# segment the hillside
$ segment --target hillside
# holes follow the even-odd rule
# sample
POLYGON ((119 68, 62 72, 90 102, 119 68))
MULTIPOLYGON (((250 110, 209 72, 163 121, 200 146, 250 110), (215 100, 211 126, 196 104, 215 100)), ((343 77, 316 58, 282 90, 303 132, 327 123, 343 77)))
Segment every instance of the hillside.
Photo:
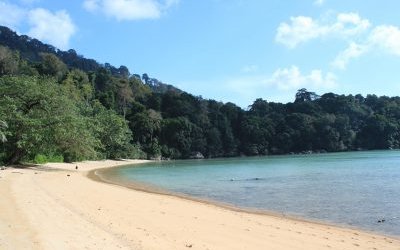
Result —
MULTIPOLYGON (((112 76, 119 77, 125 77, 134 76, 140 78, 142 77, 138 74, 131 74, 126 66, 114 67, 108 63, 102 64, 93 59, 89 59, 77 54, 75 50, 71 49, 67 51, 60 50, 49 44, 45 44, 38 40, 24 35, 20 35, 5 26, 0 26, 0 45, 7 47, 12 50, 18 51, 21 58, 31 62, 41 62, 41 53, 48 53, 56 56, 66 65, 70 68, 78 69, 87 72, 93 72, 100 69, 104 69, 110 72, 112 76)), ((143 74, 143 80, 154 92, 165 92, 171 90, 180 92, 180 90, 171 85, 163 83, 154 78, 150 78, 147 74, 143 74)))
POLYGON ((270 102, 259 97, 246 111, 232 103, 223 103, 213 100, 206 100, 182 91, 147 75, 131 74, 125 66, 115 67, 107 63, 103 64, 79 55, 73 49, 65 52, 24 35, 20 36, 6 27, 0 27, 0 140, 0 161, 4 163, 14 163, 22 161, 36 161, 57 160, 70 161, 105 158, 191 158, 319 152, 331 152, 367 149, 397 149, 400 145, 400 98, 371 95, 341 95, 327 93, 320 96, 301 88, 294 96, 294 102, 285 104, 270 102))

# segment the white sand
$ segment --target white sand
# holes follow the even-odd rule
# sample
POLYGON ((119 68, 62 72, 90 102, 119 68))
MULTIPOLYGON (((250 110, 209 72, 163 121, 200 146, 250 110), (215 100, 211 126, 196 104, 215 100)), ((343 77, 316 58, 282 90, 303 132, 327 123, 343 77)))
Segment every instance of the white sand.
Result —
POLYGON ((352 249, 400 249, 400 240, 359 231, 280 217, 239 212, 209 204, 192 201, 170 196, 147 193, 94 181, 86 177, 88 170, 143 161, 101 161, 78 163, 78 170, 75 169, 76 164, 48 164, 44 167, 25 169, 8 169, 0 172, 0 249, 212 249, 352 249), (47 171, 50 169, 58 169, 58 171, 47 171))

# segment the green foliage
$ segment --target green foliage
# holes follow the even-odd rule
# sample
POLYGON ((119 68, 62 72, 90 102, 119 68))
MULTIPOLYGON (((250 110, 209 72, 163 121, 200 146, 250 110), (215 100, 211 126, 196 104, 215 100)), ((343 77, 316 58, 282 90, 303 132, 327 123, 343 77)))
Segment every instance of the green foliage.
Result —
POLYGON ((12 52, 9 48, 2 46, 0 46, 0 76, 10 74, 15 74, 18 72, 19 64, 18 66, 19 60, 19 58, 17 54, 12 52))
POLYGON ((8 163, 14 163, 26 158, 32 158, 39 153, 53 151, 55 147, 65 154, 65 158, 73 160, 78 159, 95 158, 96 154, 95 148, 97 143, 96 138, 88 131, 87 124, 87 119, 80 114, 76 104, 68 96, 63 88, 51 79, 47 78, 28 77, 23 76, 19 77, 4 77, 0 78, 0 91, 3 95, 0 101, 0 113, 4 115, 4 119, 9 126, 9 130, 8 142, 3 146, 8 163))
POLYGON ((119 158, 128 158, 133 155, 138 154, 136 148, 132 147, 130 143, 132 139, 132 133, 128 126, 127 121, 122 117, 118 115, 115 111, 111 110, 107 110, 102 106, 98 102, 94 110, 94 116, 93 118, 95 135, 100 141, 100 147, 98 150, 104 158, 110 158, 114 159, 119 158))
POLYGON ((37 154, 34 159, 33 162, 36 164, 44 164, 48 162, 48 160, 46 156, 41 154, 37 154))
POLYGON ((206 157, 215 157, 313 152, 330 152, 365 149, 400 149, 400 97, 356 96, 327 93, 320 96, 303 88, 296 93, 294 102, 285 104, 275 103, 259 98, 245 110, 232 103, 224 103, 193 96, 147 75, 131 74, 125 66, 116 67, 79 56, 74 50, 60 51, 37 40, 19 36, 4 27, 0 27, 0 43, 9 47, 0 46, 0 163, 14 163, 21 161, 39 162, 56 161, 73 161, 106 158, 188 158, 200 154, 206 157))
POLYGON ((33 160, 34 163, 37 164, 44 164, 50 162, 64 162, 64 159, 62 155, 51 155, 47 156, 42 154, 37 154, 33 160))
POLYGON ((41 63, 38 68, 39 72, 43 75, 54 76, 57 80, 61 80, 67 72, 68 70, 67 66, 55 55, 51 53, 40 53, 41 59, 42 59, 41 63))
POLYGON ((76 100, 77 101, 84 101, 89 106, 89 102, 93 99, 94 95, 94 89, 92 84, 90 83, 88 75, 84 72, 80 70, 74 69, 72 70, 66 74, 66 78, 62 82, 65 87, 69 90, 68 93, 70 94, 70 98, 72 98, 76 100))

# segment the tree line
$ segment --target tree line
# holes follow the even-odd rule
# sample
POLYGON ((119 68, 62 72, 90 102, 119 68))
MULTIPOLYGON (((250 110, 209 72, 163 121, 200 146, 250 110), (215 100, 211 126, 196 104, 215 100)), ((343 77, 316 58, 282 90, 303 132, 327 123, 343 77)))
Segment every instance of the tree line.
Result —
POLYGON ((49 49, 37 40, 37 47, 27 45, 32 39, 21 39, 18 35, 2 37, 3 31, 0 35, 0 44, 7 45, 13 39, 19 39, 12 47, 0 45, 0 163, 13 164, 23 161, 75 161, 89 159, 120 158, 176 159, 222 157, 299 153, 381 149, 397 149, 400 145, 400 97, 391 97, 371 95, 341 95, 327 93, 320 96, 301 88, 294 96, 294 101, 286 104, 272 102, 259 98, 245 110, 230 102, 224 103, 195 96, 163 83, 146 75, 131 74, 125 66, 117 68, 108 64, 102 65, 91 59, 80 58, 84 61, 94 62, 95 68, 72 63, 76 58, 61 57, 62 52, 49 49))

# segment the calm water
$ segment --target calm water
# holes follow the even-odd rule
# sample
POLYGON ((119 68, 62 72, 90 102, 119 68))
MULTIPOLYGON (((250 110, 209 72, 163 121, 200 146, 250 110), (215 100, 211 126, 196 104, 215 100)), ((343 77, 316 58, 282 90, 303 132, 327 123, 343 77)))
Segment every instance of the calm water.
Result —
POLYGON ((373 151, 371 152, 359 152, 293 156, 283 156, 180 161, 145 164, 139 167, 126 167, 114 169, 109 174, 126 180, 143 182, 175 192, 209 200, 220 201, 244 208, 253 208, 275 212, 332 223, 351 226, 377 232, 400 236, 400 151, 373 151), (384 218, 384 223, 377 222, 384 218))

